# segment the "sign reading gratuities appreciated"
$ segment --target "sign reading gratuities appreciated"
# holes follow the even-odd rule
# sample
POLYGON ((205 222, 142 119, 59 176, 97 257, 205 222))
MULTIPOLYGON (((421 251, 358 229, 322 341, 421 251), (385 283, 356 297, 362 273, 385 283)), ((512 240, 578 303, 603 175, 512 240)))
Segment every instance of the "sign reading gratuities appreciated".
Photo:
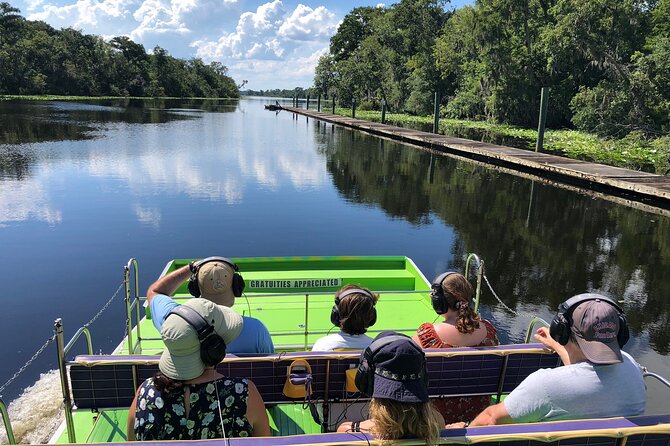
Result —
POLYGON ((321 288, 340 287, 342 283, 342 278, 330 278, 328 279, 300 279, 278 280, 250 280, 247 282, 250 289, 264 289, 271 288, 278 289, 315 288, 321 288))

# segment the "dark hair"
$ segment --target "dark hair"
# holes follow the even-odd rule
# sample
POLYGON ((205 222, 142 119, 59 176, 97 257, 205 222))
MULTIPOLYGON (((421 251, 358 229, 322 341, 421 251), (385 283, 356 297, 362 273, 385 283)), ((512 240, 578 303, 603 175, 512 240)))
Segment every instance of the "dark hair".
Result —
POLYGON ((449 307, 456 310, 459 314, 455 325, 458 331, 465 334, 474 332, 474 330, 479 328, 479 324, 480 318, 470 306, 470 302, 472 298, 473 288, 469 281, 462 274, 449 274, 443 281, 441 285, 446 300, 449 307))
POLYGON ((159 370, 153 377, 154 384, 157 390, 162 393, 172 393, 184 387, 184 381, 178 380, 173 379, 165 375, 159 370))
POLYGON ((346 296, 341 300, 337 306, 340 317, 340 327, 346 334, 357 335, 364 334, 374 318, 375 313, 375 305, 379 297, 366 288, 354 285, 347 285, 338 291, 335 296, 337 296, 350 289, 360 289, 366 291, 373 296, 373 299, 362 293, 354 293, 346 296))

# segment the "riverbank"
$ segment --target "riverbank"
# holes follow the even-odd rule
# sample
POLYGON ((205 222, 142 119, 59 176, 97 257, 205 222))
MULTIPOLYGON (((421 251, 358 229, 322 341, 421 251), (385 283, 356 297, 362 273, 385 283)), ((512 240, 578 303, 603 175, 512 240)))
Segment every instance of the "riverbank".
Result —
MULTIPOLYGON (((638 134, 632 134, 620 140, 608 140, 593 134, 571 130, 557 130, 547 129, 545 133, 544 152, 574 159, 664 175, 668 175, 670 168, 670 135, 650 140, 638 134)), ((528 150, 534 150, 537 134, 536 130, 482 121, 472 121, 442 118, 439 122, 439 133, 441 134, 528 150)), ((425 131, 432 131, 433 116, 415 116, 404 114, 386 113, 386 123, 393 125, 425 131)), ((375 122, 381 122, 381 111, 356 110, 356 117, 362 119, 375 122)), ((351 117, 351 109, 344 108, 335 108, 335 114, 351 117)), ((324 112, 332 110, 323 108, 324 112)))
POLYGON ((88 101, 111 100, 239 100, 239 97, 233 97, 229 98, 223 97, 157 97, 135 96, 79 96, 57 95, 0 95, 0 101, 7 100, 47 101, 52 101, 56 100, 61 101, 88 101))

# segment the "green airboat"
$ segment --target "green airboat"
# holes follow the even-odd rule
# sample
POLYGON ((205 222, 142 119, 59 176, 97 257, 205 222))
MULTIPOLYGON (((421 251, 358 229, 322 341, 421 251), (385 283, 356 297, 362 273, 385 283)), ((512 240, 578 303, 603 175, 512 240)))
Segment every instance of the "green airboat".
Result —
MULTIPOLYGON (((271 332, 277 353, 268 355, 227 355, 218 368, 223 375, 252 378, 266 403, 273 436, 262 438, 237 438, 197 441, 201 443, 244 445, 295 445, 378 444, 369 434, 335 433, 337 423, 364 415, 367 399, 351 386, 348 370, 356 367, 361 352, 310 352, 311 347, 317 339, 333 331, 330 316, 335 291, 348 284, 364 286, 379 294, 377 323, 368 331, 373 336, 380 331, 393 330, 412 335, 420 324, 436 318, 429 299, 430 283, 410 258, 402 256, 321 256, 313 257, 234 258, 246 283, 244 295, 237 298, 234 308, 238 313, 261 319, 271 332), (286 393, 287 374, 295 362, 310 364, 310 388, 298 396, 286 393)), ((57 320, 55 326, 66 419, 50 443, 125 443, 128 408, 140 383, 156 372, 163 345, 138 286, 138 263, 132 258, 124 268, 124 283, 127 335, 110 355, 93 355, 89 327, 81 327, 66 344, 62 320, 57 320), (86 339, 87 354, 74 356, 76 346, 81 350, 86 339)), ((538 344, 528 343, 493 347, 426 350, 430 397, 489 395, 494 403, 513 389, 528 375, 539 368, 557 367, 560 363, 558 357, 538 344)), ((670 446, 670 414, 665 415, 541 423, 443 430, 440 443, 466 443, 530 445, 536 443, 611 446, 670 446)), ((476 286, 475 306, 479 306, 484 264, 475 254, 467 256, 465 271, 476 286)), ((169 261, 163 272, 163 276, 189 263, 192 259, 169 261)), ((174 295, 178 303, 191 298, 184 282, 174 295)), ((3 402, 1 407, 10 443, 13 438, 3 402)), ((529 327, 527 343, 535 325, 545 322, 534 317, 529 327)), ((417 440, 408 439, 400 444, 423 444, 417 440)), ((662 377, 648 373, 669 385, 662 377)))

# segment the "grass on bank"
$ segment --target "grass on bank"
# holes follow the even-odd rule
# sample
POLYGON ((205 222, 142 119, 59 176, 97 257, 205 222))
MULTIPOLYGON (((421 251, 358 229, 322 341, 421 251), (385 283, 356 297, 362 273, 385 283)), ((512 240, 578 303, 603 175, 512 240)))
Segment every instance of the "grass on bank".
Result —
MULTIPOLYGON (((605 139, 593 134, 572 130, 555 130, 547 129, 545 133, 544 152, 581 160, 667 175, 670 168, 670 135, 654 139, 648 139, 638 132, 634 132, 621 139, 605 139)), ((482 121, 475 121, 441 118, 439 122, 439 132, 442 134, 470 139, 475 139, 523 149, 534 150, 537 136, 536 130, 482 121)), ((415 116, 404 114, 386 113, 386 121, 391 124, 426 130, 432 129, 433 116, 415 116)), ((356 110, 356 118, 377 122, 381 122, 381 111, 356 110)), ((335 113, 344 116, 351 116, 351 108, 336 108, 335 113)))

